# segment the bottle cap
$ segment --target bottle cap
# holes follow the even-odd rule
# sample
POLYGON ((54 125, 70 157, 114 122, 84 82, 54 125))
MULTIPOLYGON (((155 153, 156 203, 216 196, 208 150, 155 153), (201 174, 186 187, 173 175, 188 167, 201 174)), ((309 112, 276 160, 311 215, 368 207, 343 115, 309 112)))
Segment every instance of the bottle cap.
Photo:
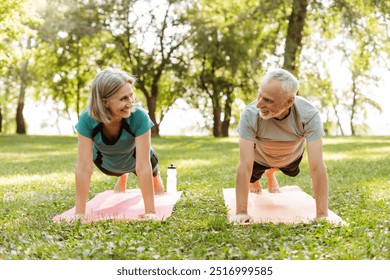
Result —
POLYGON ((169 167, 168 165, 168 169, 176 169, 176 168, 172 163, 169 167))

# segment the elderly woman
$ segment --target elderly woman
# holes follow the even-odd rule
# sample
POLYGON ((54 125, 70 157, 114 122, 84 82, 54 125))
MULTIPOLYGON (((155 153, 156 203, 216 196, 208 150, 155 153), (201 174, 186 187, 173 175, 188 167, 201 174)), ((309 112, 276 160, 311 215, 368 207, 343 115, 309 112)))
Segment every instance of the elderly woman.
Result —
POLYGON ((104 173, 110 176, 118 176, 114 191, 119 192, 125 191, 129 173, 135 173, 138 179, 144 202, 146 219, 155 219, 154 193, 159 194, 163 193, 164 189, 157 164, 158 160, 156 154, 151 146, 151 128, 153 124, 145 111, 134 103, 134 96, 133 87, 135 79, 123 71, 111 68, 107 68, 96 76, 93 82, 87 108, 81 115, 76 127, 78 134, 78 158, 75 171, 76 185, 76 207, 75 214, 76 218, 85 218, 86 204, 93 168, 92 162, 104 173))

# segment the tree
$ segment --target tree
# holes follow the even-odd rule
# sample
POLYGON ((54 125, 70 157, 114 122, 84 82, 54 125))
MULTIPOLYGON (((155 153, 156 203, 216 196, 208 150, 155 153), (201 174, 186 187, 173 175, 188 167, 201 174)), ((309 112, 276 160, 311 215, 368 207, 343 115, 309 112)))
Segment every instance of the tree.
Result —
MULTIPOLYGON (((34 44, 36 35, 33 29, 39 22, 29 1, 18 0, 2 1, 0 5, 2 12, 0 16, 0 72, 11 74, 1 79, 4 86, 4 90, 0 96, 0 113, 5 106, 5 96, 18 95, 16 114, 16 133, 25 134, 26 130, 23 113, 26 91, 30 81, 28 74, 28 68, 31 58, 31 54, 34 44), (17 86, 8 80, 12 77, 18 80, 17 86), (18 94, 14 89, 20 88, 18 94), (7 86, 13 84, 10 88, 7 86)), ((1 113, 0 124, 2 128, 3 118, 1 113)))
POLYGON ((42 78, 46 81, 45 85, 49 89, 46 93, 46 98, 51 98, 58 103, 64 103, 64 111, 69 117, 71 111, 76 112, 78 118, 86 105, 89 89, 89 84, 93 78, 96 72, 98 60, 101 59, 102 53, 106 47, 107 37, 101 29, 96 23, 97 15, 97 7, 93 2, 89 2, 74 0, 66 0, 64 1, 47 1, 47 5, 42 12, 42 16, 46 20, 39 30, 42 41, 40 51, 46 55, 37 57, 36 64, 42 66, 50 61, 50 68, 43 71, 39 71, 42 67, 37 70, 42 78))
POLYGON ((299 58, 299 73, 294 73, 299 74, 300 86, 299 94, 316 104, 322 115, 324 123, 324 130, 327 135, 331 134, 336 130, 340 130, 342 135, 344 135, 338 104, 338 96, 335 92, 331 72, 335 72, 333 68, 329 63, 334 57, 334 47, 338 45, 330 40, 335 38, 340 31, 339 18, 341 17, 337 14, 330 15, 327 9, 322 2, 311 1, 307 7, 304 27, 302 36, 301 47, 299 58), (336 116, 336 123, 333 121, 336 116))
POLYGON ((116 47, 111 54, 111 61, 137 78, 136 87, 141 90, 147 102, 148 114, 155 125, 152 129, 152 136, 159 136, 159 126, 163 119, 166 112, 183 90, 178 80, 185 74, 187 63, 184 56, 185 52, 184 46, 188 37, 187 29, 183 16, 186 1, 171 0, 156 2, 127 0, 121 1, 111 0, 100 6, 100 21, 111 34, 116 47), (169 89, 168 82, 175 86, 175 92, 169 89))
POLYGON ((231 119, 233 102, 237 96, 245 92, 253 94, 256 83, 252 81, 264 67, 258 62, 265 60, 266 55, 276 48, 281 26, 277 18, 285 16, 280 11, 281 2, 276 1, 271 3, 250 1, 245 3, 239 3, 235 1, 205 1, 198 1, 191 11, 191 26, 193 53, 193 82, 188 96, 195 101, 191 102, 198 107, 211 108, 212 124, 212 129, 214 137, 228 137, 231 119), (266 19, 263 14, 269 14, 266 19), (200 97, 204 100, 200 103, 200 97))
POLYGON ((335 1, 334 5, 330 9, 337 9, 340 13, 341 17, 342 33, 344 40, 339 44, 338 48, 344 55, 344 59, 348 63, 351 76, 351 81, 349 90, 345 91, 345 106, 350 113, 349 124, 352 135, 356 135, 359 128, 364 132, 366 129, 365 118, 368 108, 372 108, 381 112, 381 105, 375 102, 372 98, 366 91, 368 85, 376 86, 375 85, 379 78, 372 73, 373 66, 380 62, 380 55, 383 50, 382 38, 386 36, 387 27, 384 23, 383 19, 389 15, 383 12, 381 3, 371 2, 367 4, 360 1, 335 1))
POLYGON ((378 78, 372 71, 375 64, 379 65, 381 54, 383 55, 383 61, 386 61, 385 47, 386 43, 385 35, 387 26, 385 22, 386 14, 385 1, 376 1, 365 3, 358 1, 345 1, 341 0, 327 3, 319 1, 314 1, 309 4, 306 18, 308 22, 305 26, 302 42, 306 50, 300 58, 301 69, 300 74, 302 85, 300 94, 320 102, 320 109, 327 117, 325 125, 328 132, 332 129, 332 119, 336 119, 336 124, 342 135, 346 134, 342 126, 342 113, 347 113, 350 131, 353 136, 357 131, 364 132, 365 128, 364 119, 369 107, 380 111, 380 105, 371 98, 368 87, 375 88, 378 78), (341 84, 334 85, 331 80, 335 78, 335 73, 341 74, 348 71, 350 75, 345 78, 341 84))
POLYGON ((1 11, 0 16, 0 66, 1 68, 5 67, 15 60, 17 53, 13 52, 12 44, 16 41, 20 39, 20 35, 26 33, 31 33, 30 28, 25 24, 28 20, 29 16, 26 9, 24 5, 26 1, 22 0, 9 0, 7 1, 0 1, 0 8, 1 11))
POLYGON ((302 39, 306 16, 309 0, 293 0, 292 9, 288 22, 287 36, 286 36, 284 56, 284 63, 283 68, 297 75, 299 72, 298 68, 300 51, 302 46, 302 39))
POLYGON ((21 62, 19 73, 20 80, 19 87, 19 95, 17 104, 16 119, 16 133, 21 134, 26 134, 26 129, 25 122, 23 114, 24 104, 25 102, 26 90, 30 82, 29 71, 28 67, 30 62, 31 57, 28 53, 29 53, 32 47, 31 43, 32 39, 31 37, 27 37, 26 40, 27 41, 25 46, 21 46, 22 52, 24 53, 23 57, 25 58, 21 62))
POLYGON ((310 1, 306 0, 276 1, 193 0, 189 1, 179 0, 152 1, 146 0, 47 0, 47 9, 37 16, 36 10, 28 5, 37 1, 21 0, 1 1, 0 29, 0 131, 8 131, 12 128, 10 114, 16 110, 16 126, 18 133, 26 133, 23 117, 24 100, 34 91, 36 99, 49 98, 64 106, 64 113, 75 112, 79 115, 86 103, 90 83, 98 70, 108 66, 121 68, 137 77, 136 90, 142 91, 143 95, 136 95, 139 100, 146 102, 150 117, 155 124, 153 135, 159 135, 159 126, 170 107, 177 98, 184 96, 189 103, 202 110, 208 121, 215 137, 229 136, 229 128, 237 115, 237 100, 247 103, 255 97, 261 74, 269 67, 281 66, 298 75, 302 85, 300 94, 317 103, 325 118, 325 128, 329 132, 337 127, 344 134, 341 124, 342 111, 347 111, 349 126, 353 135, 364 129, 364 117, 370 107, 380 111, 380 104, 375 103, 366 89, 368 84, 375 88, 377 77, 371 71, 378 66, 390 69, 389 1, 383 0, 362 2, 358 0, 310 1), (328 63, 340 54, 340 64, 345 64, 350 74, 344 83, 347 87, 341 88, 332 83, 333 68, 328 63))

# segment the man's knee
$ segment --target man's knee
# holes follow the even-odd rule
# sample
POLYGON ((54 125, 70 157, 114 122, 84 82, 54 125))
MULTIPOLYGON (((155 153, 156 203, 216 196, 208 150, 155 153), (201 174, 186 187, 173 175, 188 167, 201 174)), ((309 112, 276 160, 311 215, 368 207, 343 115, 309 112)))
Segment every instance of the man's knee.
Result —
POLYGON ((280 169, 284 174, 290 177, 296 177, 300 172, 299 166, 297 169, 293 170, 286 170, 280 169))

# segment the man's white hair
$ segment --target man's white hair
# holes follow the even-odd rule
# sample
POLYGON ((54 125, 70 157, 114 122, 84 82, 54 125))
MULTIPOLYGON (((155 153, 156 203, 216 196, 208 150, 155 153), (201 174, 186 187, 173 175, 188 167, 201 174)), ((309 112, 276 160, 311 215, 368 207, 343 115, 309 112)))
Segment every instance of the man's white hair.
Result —
POLYGON ((299 82, 294 75, 288 71, 280 68, 276 68, 278 69, 271 70, 266 73, 263 78, 261 84, 263 85, 271 81, 272 80, 278 80, 282 82, 282 90, 289 94, 294 95, 298 92, 299 88, 299 82))

